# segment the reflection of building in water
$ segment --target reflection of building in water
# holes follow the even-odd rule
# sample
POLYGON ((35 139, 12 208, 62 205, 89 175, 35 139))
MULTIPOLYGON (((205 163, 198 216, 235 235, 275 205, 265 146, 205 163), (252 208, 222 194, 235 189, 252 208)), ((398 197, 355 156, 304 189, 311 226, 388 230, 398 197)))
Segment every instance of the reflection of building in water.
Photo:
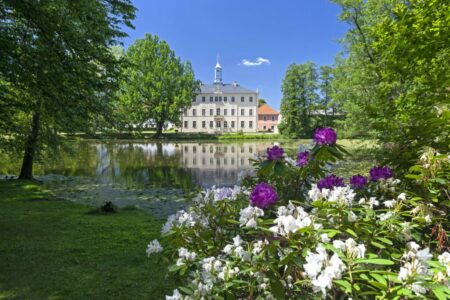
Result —
POLYGON ((220 185, 222 186, 233 185, 237 182, 238 174, 241 170, 247 170, 252 168, 252 163, 248 160, 252 158, 254 154, 265 150, 266 145, 251 143, 236 145, 212 144, 183 144, 181 149, 182 153, 183 165, 193 173, 198 183, 204 186, 220 185))

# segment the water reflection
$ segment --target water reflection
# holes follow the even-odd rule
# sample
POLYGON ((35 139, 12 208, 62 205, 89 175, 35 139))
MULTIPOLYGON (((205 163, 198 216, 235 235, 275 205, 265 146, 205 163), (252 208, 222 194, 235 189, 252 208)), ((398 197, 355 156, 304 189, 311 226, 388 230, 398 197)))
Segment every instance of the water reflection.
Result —
MULTIPOLYGON (((43 180, 48 188, 52 189, 56 195, 71 200, 97 206, 106 201, 111 201, 120 206, 133 205, 147 210, 158 216, 164 216, 186 206, 185 196, 199 187, 222 186, 230 186, 236 184, 238 180, 238 175, 241 170, 248 170, 252 168, 250 160, 255 153, 264 152, 271 142, 251 142, 227 144, 213 143, 168 143, 124 142, 109 142, 103 143, 82 141, 71 145, 70 152, 62 152, 51 160, 37 166, 36 171, 37 178, 43 180)), ((9 169, 11 173, 17 173, 17 167, 12 164, 9 169)))

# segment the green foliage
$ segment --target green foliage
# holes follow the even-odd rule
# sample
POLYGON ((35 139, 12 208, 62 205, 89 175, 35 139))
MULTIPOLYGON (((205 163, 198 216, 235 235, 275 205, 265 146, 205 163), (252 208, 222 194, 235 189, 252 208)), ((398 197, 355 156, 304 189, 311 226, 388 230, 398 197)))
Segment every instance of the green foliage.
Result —
POLYGON ((0 234, 2 238, 0 245, 1 258, 0 263, 0 298, 11 299, 46 299, 50 298, 73 299, 108 299, 112 298, 131 299, 162 299, 165 293, 173 287, 164 279, 165 263, 155 259, 147 259, 145 255, 145 240, 156 238, 159 234, 160 221, 154 219, 146 213, 138 210, 121 209, 117 214, 92 214, 89 207, 68 201, 57 199, 34 182, 12 180, 0 181, 0 234))
POLYGON ((110 102, 117 86, 118 62, 112 54, 109 47, 117 44, 119 38, 126 36, 121 26, 133 27, 130 22, 134 17, 135 10, 128 0, 85 1, 81 0, 73 1, 61 0, 43 1, 0 1, 0 84, 2 88, 0 103, 2 114, 9 116, 0 125, 0 138, 5 149, 18 153, 24 151, 24 157, 21 178, 32 178, 32 167, 35 156, 41 149, 57 144, 57 132, 87 131, 100 126, 109 114, 110 102))
POLYGON ((388 161, 400 170, 406 170, 413 162, 423 146, 431 146, 442 151, 448 151, 450 126, 449 110, 450 96, 448 89, 450 85, 450 50, 448 42, 450 38, 450 5, 446 0, 412 1, 374 0, 370 1, 350 0, 336 0, 343 10, 340 18, 351 26, 343 42, 346 48, 346 53, 338 58, 335 63, 334 98, 343 108, 346 113, 346 119, 340 123, 341 130, 352 136, 376 137, 383 145, 383 152, 381 158, 388 161))
POLYGON ((267 104, 266 100, 261 98, 259 99, 258 100, 258 107, 263 106, 261 105, 267 104))
MULTIPOLYGON (((441 155, 431 149, 421 157, 420 164, 411 170, 415 184, 409 187, 398 179, 391 178, 372 181, 362 189, 354 190, 347 186, 321 190, 314 184, 326 171, 330 164, 334 164, 347 153, 340 145, 323 146, 315 145, 309 150, 313 158, 305 167, 297 167, 288 156, 275 161, 261 157, 254 161, 256 177, 246 176, 243 180, 243 188, 209 190, 196 198, 195 203, 188 211, 181 211, 170 217, 163 227, 164 253, 175 263, 168 268, 174 280, 180 280, 180 286, 173 294, 185 300, 207 297, 222 299, 391 299, 448 299, 450 295, 450 246, 447 236, 450 229, 447 219, 449 203, 448 189, 450 160, 449 154, 441 155), (249 194, 259 182, 266 182, 275 188, 279 198, 274 205, 263 210, 249 203, 249 194)), ((150 253, 163 250, 149 246, 150 253)), ((255 196, 264 197, 262 191, 255 196)))
POLYGON ((310 136, 313 128, 311 113, 319 97, 316 91, 317 89, 317 73, 315 64, 311 62, 308 62, 304 64, 291 64, 287 70, 282 85, 283 98, 281 102, 281 108, 282 120, 279 126, 280 132, 284 135, 292 137, 306 136, 310 136))
POLYGON ((157 130, 157 135, 161 134, 165 122, 171 122, 175 124, 179 124, 183 110, 190 107, 192 101, 199 91, 199 82, 195 79, 193 70, 190 62, 182 63, 180 58, 176 57, 174 52, 165 41, 160 41, 158 37, 148 34, 142 39, 138 39, 125 53, 128 66, 123 69, 123 79, 121 83, 119 108, 121 123, 132 124, 139 126, 150 119, 154 120, 157 130))

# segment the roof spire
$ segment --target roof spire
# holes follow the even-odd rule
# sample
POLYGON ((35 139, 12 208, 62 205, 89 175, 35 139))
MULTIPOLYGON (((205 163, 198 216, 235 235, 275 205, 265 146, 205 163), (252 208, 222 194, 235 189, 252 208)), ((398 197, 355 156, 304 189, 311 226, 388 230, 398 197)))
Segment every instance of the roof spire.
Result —
POLYGON ((217 60, 215 68, 215 76, 214 83, 217 84, 221 84, 222 82, 222 68, 219 62, 219 55, 217 55, 217 60))

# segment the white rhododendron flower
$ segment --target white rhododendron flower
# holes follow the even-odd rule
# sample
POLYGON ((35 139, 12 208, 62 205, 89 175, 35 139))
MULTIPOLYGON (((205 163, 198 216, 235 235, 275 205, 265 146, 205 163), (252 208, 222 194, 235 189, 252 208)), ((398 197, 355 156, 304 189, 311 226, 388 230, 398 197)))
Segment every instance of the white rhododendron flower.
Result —
POLYGON ((193 227, 198 225, 205 227, 209 224, 207 220, 204 216, 199 216, 194 212, 188 212, 181 210, 174 214, 169 216, 166 222, 161 229, 161 233, 164 234, 171 230, 175 227, 182 227, 184 226, 189 227, 193 227))
POLYGON ((443 265, 446 267, 446 272, 448 277, 449 276, 450 278, 450 254, 449 252, 445 252, 438 256, 438 261, 443 265))
POLYGON ((182 300, 183 298, 183 297, 178 290, 179 289, 175 289, 172 296, 165 296, 166 300, 182 300))
POLYGON ((240 217, 239 221, 241 226, 243 226, 253 228, 257 228, 257 221, 256 221, 258 217, 264 216, 264 211, 261 209, 257 207, 252 206, 248 206, 248 207, 241 210, 240 213, 240 217))
POLYGON ((158 240, 155 239, 149 243, 146 252, 148 256, 149 256, 154 253, 158 253, 162 251, 163 249, 163 248, 160 244, 158 240))
POLYGON ((402 281, 407 281, 411 278, 414 278, 418 276, 422 276, 431 275, 432 273, 429 269, 427 263, 432 257, 428 247, 424 249, 420 250, 420 246, 414 242, 407 243, 407 248, 408 252, 404 253, 402 257, 404 263, 399 272, 398 278, 402 281))
POLYGON ((333 254, 330 259, 325 249, 321 244, 316 247, 316 253, 308 251, 308 255, 305 259, 307 263, 303 265, 305 271, 307 275, 311 280, 313 287, 314 292, 321 291, 325 294, 327 289, 331 289, 333 279, 341 279, 342 273, 346 270, 346 266, 338 256, 337 254, 333 254))
POLYGON ((277 233, 283 236, 287 236, 291 233, 294 233, 298 230, 313 225, 313 222, 309 214, 305 212, 301 206, 297 207, 291 203, 287 207, 283 206, 279 207, 277 213, 278 217, 273 222, 277 225, 270 228, 271 232, 277 233))
POLYGON ((339 249, 346 254, 347 257, 352 258, 364 258, 365 253, 366 249, 364 244, 357 244, 355 240, 349 237, 346 241, 336 240, 333 241, 333 246, 337 249, 339 249))

